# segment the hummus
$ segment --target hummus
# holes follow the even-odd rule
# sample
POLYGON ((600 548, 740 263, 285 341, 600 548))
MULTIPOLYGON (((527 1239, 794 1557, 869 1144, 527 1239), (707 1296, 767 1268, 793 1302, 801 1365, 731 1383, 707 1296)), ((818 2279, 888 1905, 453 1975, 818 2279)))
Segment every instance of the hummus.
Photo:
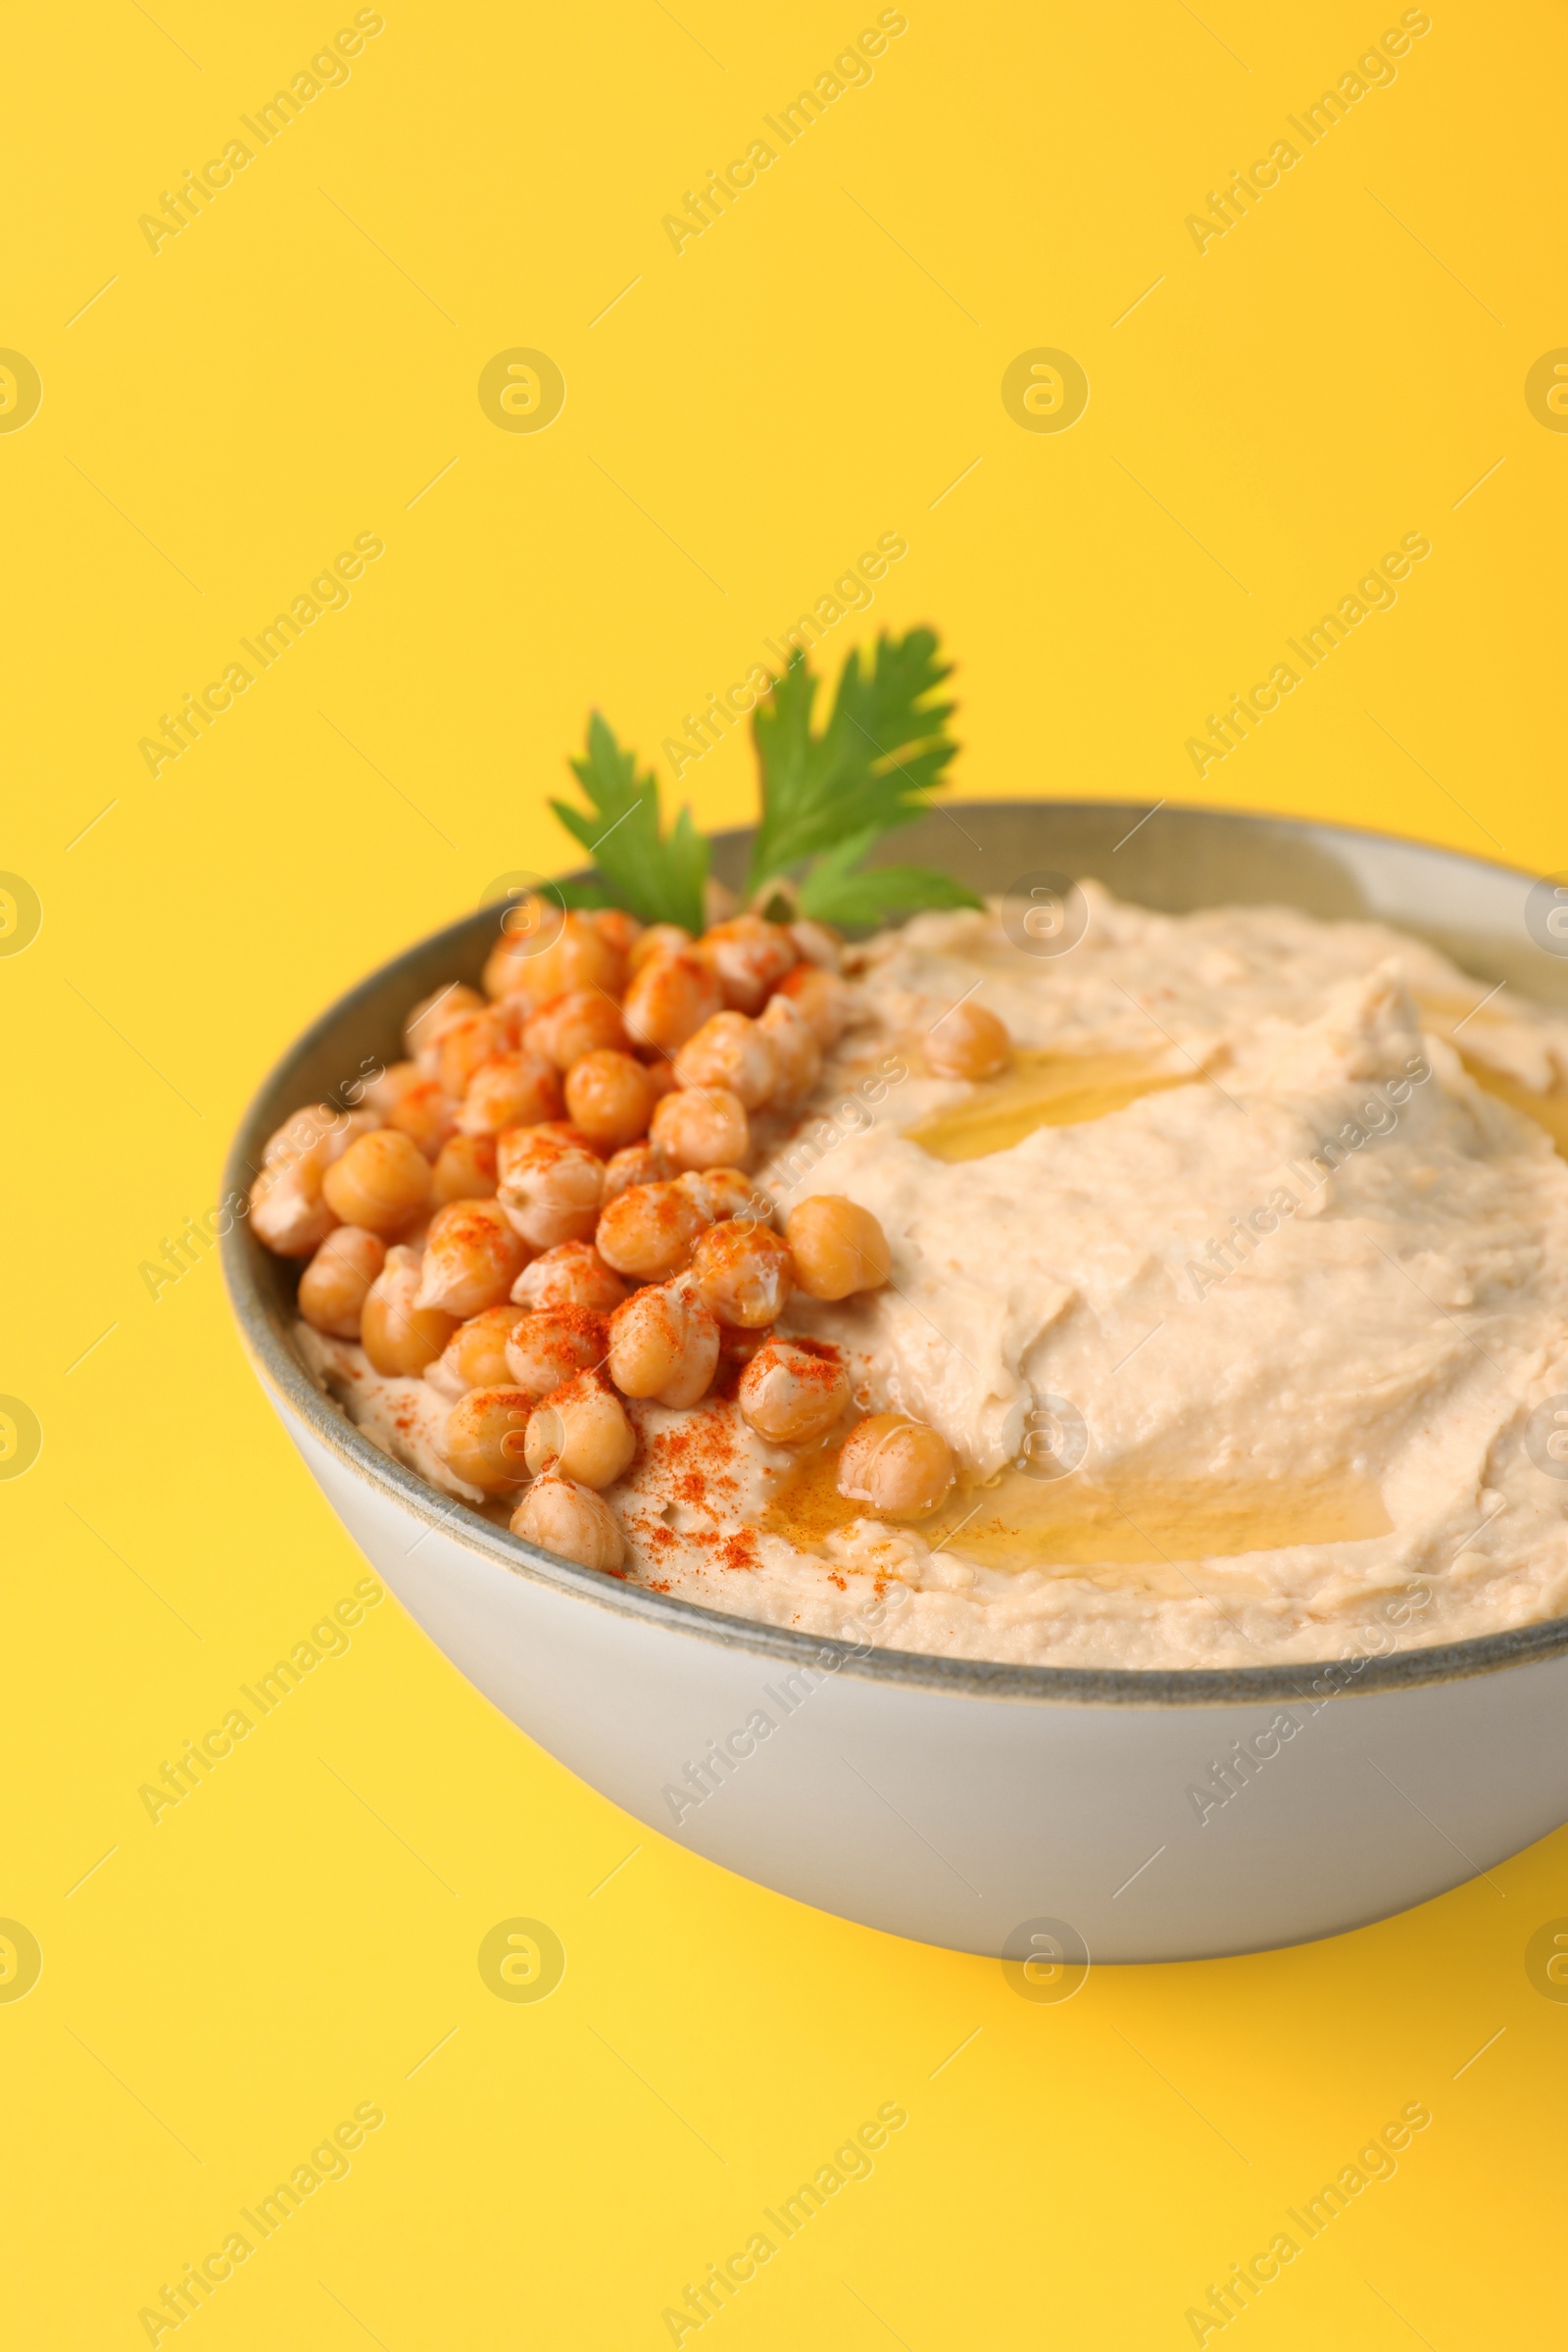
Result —
MULTIPOLYGON (((1426 947, 1376 923, 1327 923, 1284 907, 1229 907, 1174 918, 1116 902, 1091 882, 1084 934, 1067 953, 1039 956, 1012 943, 999 911, 922 916, 857 951, 858 1014, 803 1118, 757 1120, 759 1181, 783 1212, 811 1193, 846 1194, 876 1214, 893 1250, 890 1284, 834 1305, 795 1295, 780 1327, 840 1348, 861 1410, 901 1411, 937 1426, 960 1459, 959 1486, 930 1521, 880 1525, 836 1495, 829 1451, 803 1458, 755 1436, 722 1393, 685 1413, 628 1403, 641 1443, 630 1472, 605 1494, 626 1531, 630 1579, 734 1615, 906 1650, 1030 1663, 1125 1668, 1223 1667, 1334 1658, 1478 1636, 1568 1611, 1568 1461, 1556 1458, 1555 1399, 1568 1433, 1568 1168, 1547 1130, 1568 1134, 1568 1021, 1486 987, 1426 947), (924 1075, 920 1038, 967 994, 1004 1019, 1017 1051, 1007 1073, 973 1085, 924 1075)), ((451 1403, 424 1381, 381 1378, 360 1348, 299 1327, 303 1359, 371 1440, 447 1493, 507 1521, 452 1476, 433 1444, 451 1403)))

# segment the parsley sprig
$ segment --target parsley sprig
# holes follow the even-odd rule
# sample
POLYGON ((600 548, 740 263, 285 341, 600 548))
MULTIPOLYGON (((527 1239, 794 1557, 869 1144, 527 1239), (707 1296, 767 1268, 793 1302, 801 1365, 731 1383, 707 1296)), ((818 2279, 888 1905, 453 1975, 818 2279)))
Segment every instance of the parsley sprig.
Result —
MULTIPOLYGON (((936 633, 916 627, 898 640, 881 635, 867 656, 858 648, 847 657, 824 727, 812 731, 819 682, 799 649, 754 714, 753 732, 760 767, 760 807, 750 875, 752 893, 787 883, 804 913, 846 926, 874 925, 897 911, 980 905, 974 893, 941 872, 912 865, 862 865, 881 836, 921 814, 958 748, 947 730, 955 706, 938 698, 952 666, 939 661, 936 633)), ((667 834, 662 833, 657 781, 651 773, 636 782, 634 755, 622 752, 602 716, 590 720, 587 758, 571 762, 594 814, 551 803, 564 824, 596 859, 598 880, 570 893, 580 903, 618 904, 647 921, 672 921, 699 932, 710 849, 684 808, 667 834)))
POLYGON ((563 824, 594 858, 602 888, 580 885, 565 894, 576 904, 617 905, 647 922, 674 922, 697 934, 705 927, 704 891, 710 864, 710 843, 696 830, 689 808, 682 808, 667 835, 662 832, 658 781, 652 772, 635 779, 635 754, 621 752, 608 723, 597 710, 590 716, 586 757, 569 762, 594 812, 591 816, 558 800, 550 804, 563 824))

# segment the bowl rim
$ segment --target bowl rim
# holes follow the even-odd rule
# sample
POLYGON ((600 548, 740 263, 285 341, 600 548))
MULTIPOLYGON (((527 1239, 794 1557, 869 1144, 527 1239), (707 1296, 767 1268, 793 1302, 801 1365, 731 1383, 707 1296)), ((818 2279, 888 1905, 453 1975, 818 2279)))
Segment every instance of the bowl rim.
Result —
MULTIPOLYGON (((363 1484, 467 1550, 493 1574, 537 1585, 653 1629, 750 1654, 777 1666, 851 1677, 889 1687, 1039 1704, 1146 1707, 1288 1704, 1417 1688, 1547 1660, 1568 1651, 1568 1615, 1453 1642, 1366 1656, 1222 1668, 1138 1668, 1031 1665, 879 1647, 730 1614, 567 1562, 497 1527, 376 1448, 306 1373, 255 1283, 248 1223, 235 1217, 220 1238, 220 1256, 229 1301, 252 1363, 278 1405, 363 1484)), ((256 1165, 249 1152, 264 1103, 326 1034, 401 973, 449 943, 455 951, 491 912, 482 905, 401 951, 340 995, 285 1049, 253 1094, 225 1156, 223 1196, 247 1195, 256 1165)), ((1283 812, 1167 802, 1160 815, 1381 844, 1529 882, 1538 878, 1529 869, 1405 835, 1283 812)), ((1140 799, 1022 795, 956 803, 973 810, 1111 813, 1144 809, 1140 799)), ((710 835, 715 847, 747 841, 755 828, 741 825, 710 835)))

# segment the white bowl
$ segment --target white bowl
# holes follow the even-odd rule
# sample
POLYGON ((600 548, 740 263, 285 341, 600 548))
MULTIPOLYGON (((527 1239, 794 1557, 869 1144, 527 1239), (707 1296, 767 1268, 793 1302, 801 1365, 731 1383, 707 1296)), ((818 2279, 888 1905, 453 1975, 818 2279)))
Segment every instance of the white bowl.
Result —
MULTIPOLYGON (((1434 1895, 1506 1857, 1568 1818, 1568 1619, 1355 1663, 1152 1673, 1018 1667, 859 1648, 720 1614, 560 1561, 451 1502, 375 1449, 309 1381, 290 1344, 295 1270, 267 1254, 242 1221, 222 1245, 230 1296, 256 1369, 310 1469, 372 1566, 455 1665, 527 1734, 638 1820, 739 1873, 849 1919, 938 1944, 1013 1959, 1019 1989, 1048 2001, 1075 1991, 1087 1961, 1175 1960, 1281 1945, 1355 1927, 1434 1895), (1193 1797, 1241 1743, 1253 1761, 1230 1766, 1235 1794, 1202 1815, 1193 1797), (695 1764, 711 1785, 696 1799, 686 1776, 695 1764)), ((1224 903, 1287 903, 1320 915, 1381 918, 1426 938, 1473 972, 1568 1009, 1568 965, 1533 943, 1524 918, 1531 878, 1494 864, 1374 834, 1282 819, 1165 808, 1125 841, 1137 805, 963 803, 901 834, 892 855, 939 863, 993 892, 1041 869, 1101 877, 1124 897, 1176 911, 1224 903)), ((225 1183, 246 1190, 266 1137, 290 1111, 346 1084, 368 1055, 395 1058, 408 1005, 446 979, 476 977, 499 921, 492 906, 400 956, 323 1014, 267 1081, 236 1140, 225 1183)), ((718 842, 716 870, 738 878, 746 835, 718 842)))

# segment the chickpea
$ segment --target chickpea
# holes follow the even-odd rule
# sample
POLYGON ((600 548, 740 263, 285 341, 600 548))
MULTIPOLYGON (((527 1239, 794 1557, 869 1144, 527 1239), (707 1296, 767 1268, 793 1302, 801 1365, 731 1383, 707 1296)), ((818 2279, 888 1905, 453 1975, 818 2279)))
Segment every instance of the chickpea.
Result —
POLYGON ((440 1207, 456 1200, 494 1198, 497 1186, 496 1146, 494 1136, 475 1136, 458 1133, 444 1144, 433 1167, 430 1199, 432 1207, 440 1207))
POLYGON ((341 1158, 353 1143, 365 1136, 378 1132, 384 1123, 376 1112, 367 1107, 358 1107, 347 1111, 334 1111, 329 1125, 319 1140, 316 1151, 323 1169, 341 1158))
POLYGON ((649 1397, 667 1407, 683 1409, 696 1403, 710 1386, 719 1360, 720 1337, 716 1319, 696 1295, 687 1277, 671 1283, 642 1288, 617 1309, 610 1320, 608 1368, 614 1385, 628 1396, 649 1397))
POLYGON ((793 999, 778 991, 769 999, 758 1022, 759 1033, 766 1036, 774 1056, 776 1074, 772 1100, 778 1107, 791 1107, 808 1096, 821 1075, 821 1051, 811 1026, 793 999))
POLYGON ((607 1206, 600 1217, 596 1238, 599 1254, 616 1271, 640 1281, 660 1282, 678 1272, 689 1262, 692 1249, 707 1220, 697 1203, 675 1182, 657 1182, 632 1186, 607 1206))
POLYGON ((494 1200, 459 1200, 442 1207, 431 1221, 421 1263, 421 1279, 416 1303, 421 1307, 434 1307, 463 1320, 507 1301, 511 1288, 526 1261, 529 1249, 514 1231, 502 1205, 494 1200))
POLYGON ((587 1240, 593 1237, 602 1200, 604 1164, 576 1130, 561 1122, 510 1129, 498 1139, 498 1197, 516 1231, 537 1250, 570 1240, 587 1240))
POLYGON ((330 1103, 320 1103, 296 1111, 269 1140, 263 1151, 264 1168, 310 1161, 322 1171, 338 1159, 360 1136, 377 1131, 383 1123, 379 1114, 369 1108, 341 1109, 330 1103))
POLYGON ((791 920, 787 927, 798 954, 804 961, 832 973, 841 971, 844 935, 833 926, 808 917, 791 920))
POLYGON ((682 1087, 662 1099, 656 1107, 650 1129, 652 1138, 681 1170, 734 1167, 745 1159, 750 1150, 750 1132, 746 1109, 736 1095, 720 1087, 682 1087))
POLYGON ((367 1297, 362 1316, 361 1340, 373 1370, 387 1376, 416 1377, 438 1358, 458 1329, 458 1317, 433 1308, 419 1308, 415 1303, 421 1278, 418 1255, 404 1246, 390 1249, 384 1266, 367 1297))
POLYGON ((993 1013, 971 999, 959 1003, 941 1017, 926 1036, 923 1049, 927 1068, 940 1077, 974 1080, 996 1074, 1007 1065, 1012 1047, 1005 1025, 993 1013))
POLYGON ((800 960, 797 949, 787 929, 754 914, 742 914, 709 928, 702 942, 711 957, 727 1006, 754 1015, 785 975, 800 960))
POLYGON ((531 1051, 495 1054, 479 1063, 471 1078, 457 1118, 458 1129, 466 1134, 497 1136, 509 1127, 525 1126, 559 1118, 563 1107, 559 1079, 552 1064, 531 1051))
POLYGON ((318 1150, 322 1137, 329 1131, 336 1115, 329 1104, 318 1104, 298 1109, 270 1136, 263 1149, 262 1161, 264 1168, 292 1163, 313 1154, 319 1156, 318 1150))
POLYGON ((486 995, 495 1000, 519 992, 534 994, 528 978, 541 953, 560 936, 564 910, 557 901, 527 892, 511 901, 499 917, 500 935, 486 961, 482 977, 486 995))
POLYGON ((463 1322, 438 1359, 425 1368, 425 1379, 440 1392, 455 1398, 475 1388, 507 1385, 509 1375, 506 1343, 516 1323, 523 1319, 524 1310, 509 1303, 488 1308, 463 1322))
POLYGON ((695 945, 693 935, 680 926, 670 923, 657 923, 642 930, 628 954, 628 973, 634 979, 646 964, 660 957, 689 954, 695 945))
POLYGON ((416 1060, 442 1025, 462 1014, 482 1008, 485 1001, 476 990, 460 983, 448 983, 417 1002, 407 1017, 404 1036, 407 1053, 416 1060))
POLYGON ((481 974, 485 997, 494 1002, 511 1002, 520 995, 528 998, 530 1012, 533 1008, 533 999, 528 996, 527 979, 533 951, 504 935, 490 950, 481 974))
POLYGON ((299 1312, 315 1329, 342 1339, 359 1340, 364 1302, 385 1260, 386 1245, 379 1235, 355 1226, 340 1225, 327 1235, 302 1273, 298 1293, 299 1312))
POLYGON ((538 1401, 581 1371, 588 1371, 605 1362, 609 1347, 609 1323, 605 1316, 578 1307, 564 1306, 522 1312, 509 1335, 506 1353, 507 1379, 538 1401))
POLYGON ((479 1065, 492 1055, 506 1052, 516 1044, 515 1008, 504 1003, 463 1013, 440 1027, 420 1057, 451 1097, 462 1101, 479 1065))
POLYGON ((855 1001, 850 985, 839 976, 808 962, 798 963, 784 978, 777 993, 794 1004, 810 1027, 821 1051, 830 1052, 848 1024, 855 1001))
POLYGON ((310 1153, 294 1159, 280 1158, 262 1168, 250 1191, 250 1218, 257 1237, 273 1253, 287 1257, 310 1257, 340 1220, 323 1196, 323 1170, 318 1158, 310 1153))
POLYGON ((686 1172, 675 1179, 678 1188, 698 1205, 706 1222, 714 1223, 728 1218, 745 1216, 761 1223, 772 1222, 772 1204, 748 1176, 738 1169, 722 1168, 686 1172))
POLYGON ((697 1241, 693 1254, 693 1269, 704 1303, 724 1323, 754 1330, 776 1320, 791 1293, 793 1274, 790 1251, 777 1234, 749 1220, 732 1220, 709 1226, 697 1241))
POLYGON ((770 1099, 778 1079, 778 1064, 770 1037, 760 1023, 737 1011, 723 1011, 714 1015, 681 1047, 674 1063, 674 1078, 680 1089, 723 1089, 734 1095, 748 1111, 760 1107, 770 1099))
POLYGON ((357 1138, 325 1173, 321 1187, 327 1203, 343 1222, 359 1225, 390 1238, 411 1225, 426 1205, 430 1188, 430 1165, 416 1145, 398 1129, 384 1128, 357 1138))
POLYGON ((770 1443, 795 1446, 815 1443, 835 1425, 850 1402, 850 1381, 843 1366, 833 1354, 818 1354, 798 1343, 771 1338, 750 1361, 736 1390, 739 1408, 748 1425, 770 1443))
POLYGON ((683 953, 659 955, 644 961, 626 991, 622 1011, 627 1032, 635 1043, 672 1054, 723 1005, 722 992, 715 971, 689 950, 683 953))
POLYGON ((641 1140, 614 1152, 607 1164, 603 1196, 605 1207, 632 1187, 662 1181, 673 1176, 674 1170, 659 1147, 646 1140, 641 1140))
POLYGON ((625 1053, 628 1042, 619 1004, 596 989, 570 991, 547 1004, 528 1023, 523 1036, 524 1045, 564 1074, 585 1055, 605 1049, 625 1053))
POLYGON ((535 1479, 513 1514, 510 1530, 524 1541, 563 1559, 602 1573, 614 1574, 623 1566, 626 1540, 612 1510, 592 1489, 554 1474, 535 1479))
POLYGON ((824 1300, 838 1300, 858 1292, 878 1288, 890 1278, 891 1250, 879 1222, 872 1213, 845 1197, 820 1195, 802 1200, 787 1218, 785 1231, 799 1287, 809 1296, 824 1300))
POLYGON ((565 1105, 571 1120, 597 1149, 618 1151, 646 1133, 657 1102, 656 1090, 646 1066, 622 1051, 607 1048, 588 1052, 574 1062, 565 1077, 565 1105))
POLYGON ((527 1425, 525 1445, 526 1465, 537 1476, 554 1473, 595 1490, 612 1484, 627 1469, 636 1450, 636 1435, 621 1403, 600 1376, 585 1371, 561 1386, 534 1408, 527 1425))
POLYGON ((643 933, 644 927, 639 918, 619 907, 606 907, 593 910, 591 919, 602 935, 619 955, 627 958, 643 933))
POLYGON ((438 1448, 457 1476, 491 1496, 514 1492, 527 1484, 526 1433, 533 1400, 518 1389, 501 1385, 470 1391, 459 1400, 448 1415, 438 1448))
POLYGON ((409 1137, 427 1159, 433 1160, 457 1126, 459 1105, 445 1092, 437 1080, 420 1078, 403 1091, 386 1117, 387 1127, 409 1137))
POLYGON ((521 1271, 513 1287, 512 1299, 530 1309, 568 1306, 607 1314, 627 1297, 627 1285, 606 1263, 591 1243, 577 1241, 562 1244, 545 1251, 521 1271))
POLYGON ((845 1498, 867 1503, 878 1517, 896 1520, 916 1518, 936 1508, 953 1487, 956 1476, 954 1454, 941 1433, 929 1426, 898 1414, 876 1414, 860 1420, 846 1439, 840 1456, 838 1491, 845 1498))
POLYGON ((389 1118, 391 1111, 409 1089, 420 1081, 422 1075, 416 1061, 405 1058, 386 1066, 377 1077, 367 1083, 363 1102, 384 1122, 389 1118))
POLYGON ((626 982, 626 956, 588 913, 568 909, 559 932, 532 959, 522 984, 538 1004, 572 991, 599 991, 611 997, 618 997, 626 982))

